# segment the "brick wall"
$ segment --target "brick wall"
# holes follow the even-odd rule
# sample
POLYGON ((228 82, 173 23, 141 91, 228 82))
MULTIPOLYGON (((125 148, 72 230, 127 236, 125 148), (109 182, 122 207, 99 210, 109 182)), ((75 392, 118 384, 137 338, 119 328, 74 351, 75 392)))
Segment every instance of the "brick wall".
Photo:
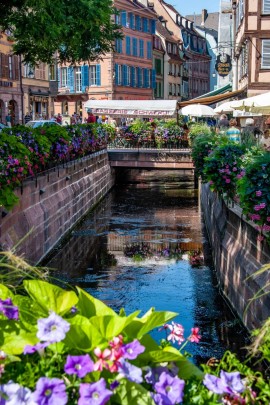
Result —
POLYGON ((265 264, 270 262, 270 248, 266 241, 260 242, 257 240, 258 232, 252 222, 246 220, 238 206, 228 207, 223 200, 219 199, 216 193, 211 192, 208 185, 203 184, 201 188, 201 203, 204 220, 212 248, 212 252, 214 263, 221 289, 244 323, 250 330, 260 326, 262 322, 270 316, 270 294, 253 301, 245 312, 248 304, 255 294, 269 282, 269 272, 259 277, 246 279, 265 264))
POLYGON ((16 251, 18 255, 22 255, 33 264, 41 260, 80 219, 96 204, 102 199, 114 184, 114 176, 109 164, 107 151, 100 151, 92 155, 48 171, 45 175, 40 175, 35 179, 25 181, 21 190, 16 190, 21 202, 4 217, 4 209, 0 213, 2 217, 0 227, 0 243, 3 249, 9 249, 19 242, 31 230, 30 234, 22 241, 16 251))

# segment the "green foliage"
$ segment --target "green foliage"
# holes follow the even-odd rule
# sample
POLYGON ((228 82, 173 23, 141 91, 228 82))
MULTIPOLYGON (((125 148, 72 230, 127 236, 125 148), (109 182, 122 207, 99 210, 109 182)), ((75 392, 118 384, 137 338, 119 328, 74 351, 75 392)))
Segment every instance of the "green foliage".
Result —
POLYGON ((189 135, 190 140, 192 144, 195 138, 200 135, 209 135, 213 134, 210 127, 205 123, 195 123, 190 126, 189 135))
POLYGON ((115 11, 111 0, 96 0, 86 1, 82 0, 72 1, 56 0, 52 1, 18 0, 0 0, 1 16, 1 25, 3 29, 10 29, 12 33, 11 39, 15 40, 13 50, 16 55, 23 55, 24 60, 28 63, 35 65, 40 62, 53 63, 56 55, 60 63, 69 62, 73 64, 86 61, 96 60, 104 55, 113 49, 115 38, 122 38, 120 27, 113 22, 112 17, 115 11))
POLYGON ((260 231, 270 231, 270 196, 269 192, 270 188, 270 156, 268 152, 264 152, 262 155, 256 156, 245 165, 245 176, 238 182, 237 189, 243 213, 247 215, 251 219, 258 224, 260 231))
POLYGON ((219 139, 218 135, 210 133, 204 134, 198 134, 193 138, 192 147, 192 157, 194 164, 197 177, 201 177, 202 181, 204 182, 206 181, 206 177, 204 173, 205 158, 209 156, 209 155, 218 144, 219 139))
POLYGON ((241 158, 244 153, 244 147, 234 142, 228 142, 227 144, 219 146, 212 152, 210 156, 205 158, 204 173, 206 181, 209 181, 211 190, 218 192, 223 197, 228 200, 233 200, 236 193, 236 185, 237 179, 244 175, 241 165, 241 158))

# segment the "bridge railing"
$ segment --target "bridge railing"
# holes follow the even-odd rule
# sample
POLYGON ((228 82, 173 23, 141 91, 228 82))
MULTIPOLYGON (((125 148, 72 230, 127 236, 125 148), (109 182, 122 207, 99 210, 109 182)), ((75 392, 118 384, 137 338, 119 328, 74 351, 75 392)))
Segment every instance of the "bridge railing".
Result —
POLYGON ((108 149, 134 149, 141 150, 156 149, 182 150, 191 149, 187 140, 168 141, 164 141, 161 143, 156 142, 152 140, 145 141, 130 139, 118 137, 106 145, 108 149))

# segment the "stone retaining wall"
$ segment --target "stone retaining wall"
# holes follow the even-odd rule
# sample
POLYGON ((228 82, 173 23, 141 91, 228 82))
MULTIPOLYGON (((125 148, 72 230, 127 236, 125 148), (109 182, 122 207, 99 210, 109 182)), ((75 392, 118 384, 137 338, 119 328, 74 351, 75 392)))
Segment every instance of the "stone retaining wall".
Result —
POLYGON ((247 221, 242 214, 241 210, 237 205, 229 208, 222 200, 218 198, 217 194, 210 191, 209 186, 205 184, 201 186, 201 205, 205 224, 212 249, 214 263, 221 289, 248 329, 253 329, 260 326, 264 320, 270 316, 270 293, 258 299, 253 300, 245 313, 245 309, 250 301, 260 289, 264 287, 269 280, 269 276, 265 274, 259 277, 247 279, 250 276, 263 265, 270 262, 270 248, 266 241, 261 242, 257 240, 258 232, 252 222, 247 221))
POLYGON ((99 201, 104 197, 114 184, 114 176, 109 164, 107 151, 99 151, 89 156, 53 169, 34 179, 25 181, 21 190, 16 190, 21 202, 5 216, 5 211, 0 212, 2 217, 0 227, 0 243, 3 249, 10 249, 15 245, 32 229, 31 233, 22 242, 16 251, 19 255, 23 255, 31 263, 38 263, 81 218, 99 201))

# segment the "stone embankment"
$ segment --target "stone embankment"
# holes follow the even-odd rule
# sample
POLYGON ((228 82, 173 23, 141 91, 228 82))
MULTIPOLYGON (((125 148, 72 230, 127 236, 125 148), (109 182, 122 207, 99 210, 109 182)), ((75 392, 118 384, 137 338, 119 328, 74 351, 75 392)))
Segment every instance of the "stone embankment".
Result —
POLYGON ((236 204, 232 207, 228 207, 223 200, 219 199, 216 193, 211 192, 208 185, 203 184, 201 188, 201 205, 205 223, 212 249, 212 253, 215 267, 221 289, 248 329, 253 329, 261 325, 263 321, 270 316, 270 292, 260 298, 252 300, 259 291, 265 291, 264 287, 270 279, 266 273, 258 277, 250 277, 265 264, 270 262, 270 248, 266 240, 261 242, 257 239, 259 234, 252 222, 247 221, 240 208, 236 204))
POLYGON ((0 241, 3 250, 12 248, 21 241, 16 251, 18 255, 21 255, 33 264, 39 262, 87 212, 97 204, 108 192, 114 184, 114 175, 109 163, 107 151, 103 150, 78 160, 71 162, 50 170, 43 175, 39 175, 36 179, 29 179, 24 182, 21 190, 17 191, 20 201, 13 210, 7 213, 2 208, 0 230, 0 241))

